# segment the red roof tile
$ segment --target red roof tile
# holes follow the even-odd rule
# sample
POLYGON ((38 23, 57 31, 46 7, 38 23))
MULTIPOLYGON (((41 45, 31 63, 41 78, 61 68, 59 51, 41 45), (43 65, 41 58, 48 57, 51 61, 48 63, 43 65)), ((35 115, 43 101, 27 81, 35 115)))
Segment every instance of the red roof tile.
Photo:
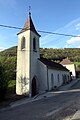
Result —
POLYGON ((73 64, 68 58, 64 59, 59 63, 63 65, 73 64))
POLYGON ((49 60, 45 58, 40 58, 39 60, 47 66, 47 67, 59 70, 65 71, 69 71, 69 70, 60 64, 57 63, 49 60))
POLYGON ((26 30, 30 30, 34 32, 35 33, 40 37, 40 36, 36 30, 33 23, 31 18, 31 14, 29 13, 27 21, 26 19, 26 24, 25 22, 23 29, 17 34, 19 34, 26 31, 26 30))

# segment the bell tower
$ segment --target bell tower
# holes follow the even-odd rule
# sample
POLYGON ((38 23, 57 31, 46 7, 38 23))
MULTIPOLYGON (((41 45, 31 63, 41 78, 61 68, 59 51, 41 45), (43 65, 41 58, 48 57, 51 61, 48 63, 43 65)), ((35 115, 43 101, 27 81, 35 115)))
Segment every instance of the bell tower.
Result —
MULTIPOLYGON (((39 46, 39 38, 40 36, 36 30, 34 26, 33 22, 31 18, 31 14, 29 11, 29 14, 25 24, 24 25, 23 29, 17 34, 18 36, 18 41, 17 56, 17 64, 16 79, 16 94, 21 95, 25 94, 29 94, 29 96, 32 96, 32 83, 35 83, 32 80, 36 79, 37 81, 37 61, 39 57, 40 59, 39 46)), ((37 82, 36 80, 36 84, 37 86, 37 82)), ((35 93, 36 95, 36 90, 35 93)))

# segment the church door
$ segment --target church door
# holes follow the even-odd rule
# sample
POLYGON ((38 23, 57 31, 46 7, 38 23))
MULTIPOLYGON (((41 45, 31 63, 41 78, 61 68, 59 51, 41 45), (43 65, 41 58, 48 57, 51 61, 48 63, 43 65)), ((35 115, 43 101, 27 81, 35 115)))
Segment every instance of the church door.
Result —
POLYGON ((32 96, 35 96, 36 94, 36 81, 35 76, 32 80, 32 96))

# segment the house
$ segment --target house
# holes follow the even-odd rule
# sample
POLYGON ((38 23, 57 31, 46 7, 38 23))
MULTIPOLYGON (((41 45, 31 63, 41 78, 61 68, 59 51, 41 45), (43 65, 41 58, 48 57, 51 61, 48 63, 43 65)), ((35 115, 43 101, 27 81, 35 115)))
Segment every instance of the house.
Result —
POLYGON ((21 95, 25 94, 29 94, 30 98, 31 96, 35 96, 38 92, 39 93, 43 91, 49 91, 53 89, 62 85, 64 81, 68 81, 70 79, 70 75, 69 70, 60 64, 50 61, 44 58, 40 58, 39 44, 39 40, 40 36, 38 32, 36 30, 31 17, 31 13, 29 12, 28 18, 25 23, 23 29, 17 34, 18 36, 18 40, 17 57, 17 64, 16 81, 16 94, 21 95))
POLYGON ((71 73, 71 77, 72 79, 76 79, 76 67, 74 63, 72 62, 67 58, 65 59, 64 59, 59 63, 62 65, 67 68, 70 72, 71 73))

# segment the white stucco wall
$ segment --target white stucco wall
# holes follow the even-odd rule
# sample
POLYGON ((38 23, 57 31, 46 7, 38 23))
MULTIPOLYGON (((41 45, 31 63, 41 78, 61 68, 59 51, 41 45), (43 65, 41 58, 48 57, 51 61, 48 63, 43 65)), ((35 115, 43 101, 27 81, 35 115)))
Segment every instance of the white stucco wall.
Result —
POLYGON ((66 76, 66 80, 67 82, 70 81, 70 73, 67 71, 62 71, 60 70, 47 68, 47 66, 41 62, 39 60, 38 63, 38 73, 39 85, 39 89, 42 91, 48 90, 48 91, 52 90, 52 86, 53 88, 53 90, 55 86, 59 87, 60 86, 63 84, 64 80, 63 81, 63 76, 66 76), (52 85, 51 74, 53 74, 53 85, 52 85), (59 80, 58 78, 59 75, 59 80))
POLYGON ((37 76, 35 77, 37 78, 36 81, 36 89, 38 93, 38 73, 37 68, 38 64, 37 61, 39 57, 40 59, 39 45, 39 36, 34 33, 31 31, 30 34, 31 39, 30 40, 30 76, 31 84, 30 89, 32 89, 32 81, 33 77, 37 76), (36 42, 36 51, 33 51, 33 38, 35 38, 36 42))
POLYGON ((29 55, 30 47, 30 31, 28 31, 30 30, 26 31, 18 35, 18 41, 17 56, 17 66, 16 81, 16 93, 19 95, 25 94, 25 93, 29 92, 29 85, 30 71, 30 53, 29 55), (21 42, 23 35, 26 39, 25 45, 25 49, 23 50, 21 50, 21 42))
POLYGON ((70 80, 70 73, 66 71, 64 71, 53 69, 48 69, 48 74, 49 86, 49 90, 51 90, 53 86, 53 90, 55 86, 59 87, 60 86, 63 84, 63 75, 67 75, 66 76, 68 80, 68 77, 67 76, 69 76, 69 80, 70 80), (51 78, 51 74, 53 74, 53 84, 52 86, 51 78), (58 78, 59 75, 59 80, 58 78))
MULTIPOLYGON (((16 83, 16 93, 20 95, 24 94, 29 93, 31 97, 32 87, 32 81, 33 77, 35 77, 36 75, 36 79, 37 77, 37 59, 38 59, 40 55, 38 54, 40 54, 39 51, 39 36, 37 35, 33 32, 29 30, 28 30, 24 32, 19 34, 18 37, 18 42, 17 57, 17 68, 16 83), (25 38, 25 49, 21 50, 21 42, 23 35, 25 38), (36 40, 36 51, 33 51, 33 40, 34 36, 36 40)), ((38 79, 37 79, 36 80, 37 89, 38 91, 38 79)))
POLYGON ((67 65, 62 65, 65 66, 71 73, 72 71, 72 79, 76 79, 76 69, 75 64, 69 64, 67 65))
POLYGON ((40 61, 38 59, 38 68, 37 66, 38 73, 39 87, 39 92, 43 91, 48 90, 47 79, 47 69, 46 65, 45 65, 40 61))

